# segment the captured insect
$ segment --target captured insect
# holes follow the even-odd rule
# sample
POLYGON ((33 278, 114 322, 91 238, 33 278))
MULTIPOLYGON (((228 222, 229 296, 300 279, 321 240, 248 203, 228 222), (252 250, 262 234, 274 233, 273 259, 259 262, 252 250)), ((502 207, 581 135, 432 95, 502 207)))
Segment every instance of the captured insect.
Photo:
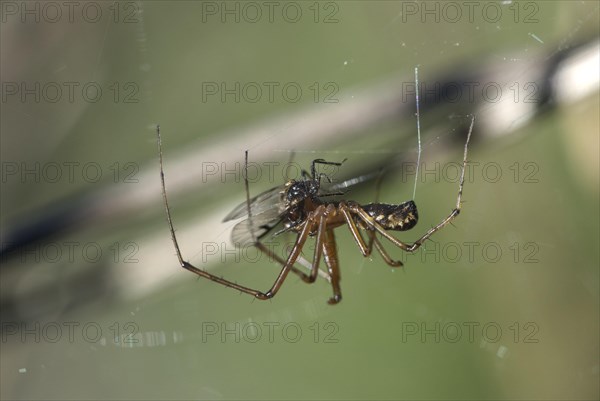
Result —
MULTIPOLYGON (((237 247, 252 245, 283 266, 270 289, 265 292, 237 284, 196 267, 183 259, 175 233, 168 203, 164 176, 160 130, 157 125, 158 147, 163 200, 172 240, 180 266, 198 275, 263 300, 270 299, 276 295, 290 272, 297 274, 305 283, 314 283, 319 274, 332 285, 333 296, 328 299, 328 304, 338 304, 342 298, 340 283, 341 277, 334 230, 346 224, 363 257, 370 256, 374 246, 387 264, 393 267, 403 266, 402 261, 392 260, 377 235, 384 238, 405 252, 413 252, 435 233, 451 222, 460 212, 468 148, 475 120, 472 115, 465 145, 456 204, 449 215, 412 243, 402 242, 387 231, 404 231, 412 229, 418 222, 417 206, 413 200, 397 204, 371 203, 363 205, 351 200, 330 200, 332 196, 346 194, 338 190, 352 185, 362 179, 350 180, 332 187, 333 192, 322 192, 321 185, 323 180, 332 183, 325 173, 317 173, 317 165, 341 166, 343 162, 333 162, 318 158, 312 161, 310 172, 302 171, 302 179, 289 181, 251 198, 247 176, 248 152, 245 153, 245 180, 246 200, 225 217, 224 221, 245 218, 234 226, 232 233, 232 241, 237 247), (297 233, 296 238, 287 259, 281 258, 260 241, 279 225, 284 226, 275 235, 287 232, 297 233), (309 237, 315 238, 313 261, 309 263, 302 255, 302 251, 309 237), (299 269, 297 264, 309 265, 309 275, 299 269), (326 271, 319 268, 322 258, 326 266, 326 271)), ((420 155, 420 130, 417 92, 417 127, 419 138, 419 159, 420 155)))
MULTIPOLYGON (((160 130, 157 126, 158 146, 163 199, 172 239, 180 265, 184 268, 200 276, 251 295, 260 300, 270 299, 278 292, 290 271, 300 276, 303 281, 313 284, 320 273, 332 285, 333 295, 327 302, 334 305, 342 299, 340 284, 341 274, 334 233, 335 228, 347 225, 363 257, 371 256, 373 245, 387 264, 393 267, 402 266, 402 262, 391 259, 377 235, 378 234, 406 252, 413 252, 435 233, 451 222, 460 212, 469 141, 476 120, 472 117, 465 144, 456 205, 449 215, 413 243, 405 243, 395 238, 387 231, 406 231, 414 227, 418 220, 417 206, 413 200, 397 204, 373 203, 362 205, 353 201, 328 201, 328 196, 343 195, 343 192, 333 192, 321 193, 321 183, 323 179, 330 181, 326 174, 317 172, 317 164, 339 166, 343 163, 326 161, 322 159, 313 160, 310 173, 303 171, 301 180, 291 180, 282 185, 250 198, 248 178, 245 173, 246 200, 225 217, 224 221, 246 218, 234 226, 232 233, 232 242, 238 246, 251 244, 283 266, 272 287, 265 292, 243 286, 200 269, 183 260, 174 229, 167 198, 163 166, 160 130), (281 258, 260 241, 280 223, 284 226, 275 235, 285 232, 294 232, 298 235, 286 260, 281 258), (309 275, 295 266, 309 237, 315 237, 314 253, 309 275), (327 271, 319 270, 321 258, 327 267, 327 271)), ((348 187, 347 182, 332 188, 348 187)), ((246 170, 248 163, 248 151, 245 155, 246 170)))

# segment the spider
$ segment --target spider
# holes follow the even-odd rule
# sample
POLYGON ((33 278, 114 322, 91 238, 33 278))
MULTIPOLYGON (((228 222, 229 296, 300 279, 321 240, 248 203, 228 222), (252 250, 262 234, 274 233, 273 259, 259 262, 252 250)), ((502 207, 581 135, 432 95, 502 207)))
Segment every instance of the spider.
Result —
MULTIPOLYGON (((411 244, 395 239, 388 231, 406 231, 414 227, 418 220, 417 206, 413 200, 397 204, 371 203, 363 205, 351 200, 327 201, 326 197, 345 194, 342 192, 320 193, 322 178, 332 182, 326 174, 316 172, 318 165, 340 166, 343 162, 334 162, 318 159, 312 160, 310 173, 302 171, 302 180, 291 180, 282 185, 250 198, 247 174, 245 178, 246 200, 226 216, 223 221, 247 217, 233 227, 232 242, 238 246, 251 244, 283 266, 270 289, 264 292, 235 283, 196 267, 183 259, 176 237, 167 198, 164 175, 160 129, 157 125, 158 147, 163 200, 171 236, 180 265, 191 272, 215 282, 251 295, 260 300, 270 299, 276 295, 291 270, 307 283, 314 283, 319 273, 332 285, 333 296, 328 299, 328 304, 338 304, 342 298, 340 284, 341 276, 334 232, 335 228, 346 225, 364 258, 370 256, 374 246, 387 264, 393 267, 403 266, 402 262, 391 259, 376 233, 404 251, 412 253, 434 234, 452 221, 460 212, 468 147, 475 120, 473 115, 465 144, 456 205, 449 215, 411 244), (298 235, 286 260, 282 258, 262 243, 261 239, 282 222, 284 228, 274 234, 294 231, 298 235), (311 263, 306 261, 301 254, 309 237, 315 237, 314 255, 311 263), (310 264, 310 271, 308 275, 294 265, 298 263, 310 264), (327 272, 319 269, 321 258, 327 267, 327 272), (368 241, 364 237, 362 231, 366 234, 368 241)), ((341 184, 352 184, 361 179, 355 179, 341 184)), ((248 165, 248 151, 245 155, 246 169, 248 165)), ((338 189, 348 185, 337 185, 338 189)))

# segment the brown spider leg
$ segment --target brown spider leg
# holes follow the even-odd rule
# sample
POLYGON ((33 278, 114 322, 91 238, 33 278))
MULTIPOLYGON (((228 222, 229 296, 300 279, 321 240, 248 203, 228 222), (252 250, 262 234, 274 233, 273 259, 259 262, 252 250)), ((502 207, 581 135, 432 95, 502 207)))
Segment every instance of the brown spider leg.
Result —
MULTIPOLYGON (((319 208, 309 215, 309 220, 319 216, 319 222, 316 241, 315 242, 315 251, 313 261, 312 263, 308 261, 299 253, 295 258, 294 263, 301 259, 307 264, 311 264, 310 271, 310 275, 306 274, 293 266, 290 267, 304 282, 311 283, 315 282, 317 275, 321 275, 325 279, 330 282, 331 280, 330 276, 326 273, 319 269, 319 265, 322 255, 323 233, 325 229, 326 218, 323 212, 323 208, 319 208)), ((290 258, 286 261, 258 241, 254 245, 269 257, 275 260, 284 266, 289 262, 290 258)), ((308 218, 306 222, 302 224, 310 224, 308 218)), ((297 242, 292 249, 292 250, 297 246, 297 242)), ((303 231, 307 228, 304 226, 303 231)))
MULTIPOLYGON (((399 267, 404 266, 402 262, 398 260, 393 260, 389 255, 379 240, 376 236, 376 231, 368 229, 366 234, 369 236, 369 240, 368 247, 371 253, 372 249, 374 243, 376 248, 384 260, 389 266, 394 267, 399 267)), ((376 192, 374 201, 375 203, 379 202, 379 198, 381 186, 383 178, 383 174, 384 170, 382 168, 378 177, 375 184, 376 192)))
POLYGON ((471 122, 464 148, 463 158, 463 162, 459 184, 456 206, 447 217, 438 224, 430 229, 420 238, 411 244, 404 243, 392 236, 367 213, 357 204, 353 203, 348 205, 349 210, 356 215, 369 227, 377 231, 391 242, 405 251, 412 252, 416 250, 428 239, 436 232, 452 221, 460 212, 461 208, 461 202, 464 183, 465 171, 467 162, 468 146, 473 129, 475 120, 475 116, 471 115, 471 122))
POLYGON ((376 238, 374 230, 368 229, 368 234, 371 238, 368 246, 354 221, 351 215, 351 211, 346 204, 342 203, 339 207, 343 214, 351 233, 364 257, 370 256, 372 252, 372 247, 373 243, 387 264, 393 267, 398 267, 404 264, 400 261, 393 260, 385 250, 379 240, 376 238))
POLYGON ((349 229, 363 256, 366 257, 370 256, 372 248, 367 246, 367 245, 354 220, 351 215, 351 212, 348 208, 345 203, 340 203, 339 209, 343 214, 349 229))
MULTIPOLYGON (((262 244, 255 236, 251 221, 249 225, 250 230, 255 246, 265 254, 273 259, 278 261, 281 265, 285 266, 286 261, 281 258, 262 244)), ((248 166, 248 149, 245 152, 245 157, 244 178, 246 195, 248 219, 251 220, 252 217, 250 205, 250 196, 248 176, 247 172, 248 166)), ((294 266, 289 267, 295 274, 299 276, 305 281, 306 274, 299 269, 294 266)), ((295 153, 293 150, 290 155, 288 166, 292 163, 295 153)))
MULTIPOLYGON (((277 261, 283 265, 287 262, 271 251, 266 247, 262 245, 258 239, 255 239, 253 245, 257 247, 257 243, 260 243, 261 247, 258 248, 269 257, 277 261)), ((300 277, 304 281, 306 281, 305 278, 308 277, 303 271, 292 265, 291 271, 300 277)), ((302 255, 299 255, 298 259, 301 260, 301 265, 310 271, 312 271, 312 264, 305 259, 302 255)), ((288 229, 283 229, 274 235, 282 233, 289 233, 288 229)), ((324 272, 320 272, 321 276, 328 279, 324 272)))
POLYGON ((327 301, 331 305, 336 304, 340 302, 342 298, 340 283, 341 277, 336 247, 336 243, 333 229, 325 229, 325 239, 323 243, 323 250, 324 260, 328 268, 328 271, 331 278, 331 282, 333 289, 333 296, 327 301))
MULTIPOLYGON (((270 258, 278 262, 283 266, 288 262, 283 259, 278 255, 268 248, 261 243, 258 242, 254 244, 259 250, 265 254, 270 258)), ((292 265, 291 271, 297 274, 303 281, 307 282, 309 276, 305 273, 299 269, 292 265)), ((307 269, 312 272, 312 263, 307 260, 300 254, 296 259, 296 264, 302 258, 302 264, 308 266, 303 266, 307 269)), ((322 270, 318 270, 317 274, 329 282, 331 282, 331 279, 327 273, 322 270)))
MULTIPOLYGON (((285 265, 286 261, 262 244, 259 240, 255 240, 253 245, 258 248, 269 257, 278 262, 282 265, 285 265)), ((291 271, 300 277, 304 281, 306 281, 307 275, 300 269, 294 266, 291 266, 291 271)), ((312 264, 303 257, 300 254, 297 259, 301 259, 301 265, 310 271, 312 271, 312 264)), ((324 272, 320 271, 320 274, 323 278, 328 279, 327 275, 324 272)))
POLYGON ((254 296, 260 299, 266 299, 267 295, 257 290, 243 286, 207 272, 194 266, 188 262, 183 260, 174 229, 167 198, 164 174, 162 152, 162 146, 159 126, 157 125, 158 148, 159 154, 160 172, 162 192, 167 219, 169 225, 172 241, 174 245, 179 263, 183 268, 192 272, 200 276, 208 279, 225 286, 236 289, 240 291, 254 296))
MULTIPOLYGON (((281 271, 270 290, 263 294, 257 295, 257 298, 262 299, 271 298, 277 293, 295 262, 299 256, 309 235, 312 230, 316 218, 321 216, 325 209, 322 205, 314 211, 310 213, 306 220, 302 229, 297 238, 288 258, 285 262, 281 271), (264 295, 264 298, 260 296, 264 295)), ((267 247, 263 247, 259 241, 256 245, 260 250, 267 247)))
MULTIPOLYGON (((298 256, 296 263, 300 263, 299 264, 310 272, 312 271, 312 262, 308 261, 306 258, 301 255, 298 256)), ((324 270, 320 269, 318 269, 317 274, 327 281, 331 283, 331 279, 328 274, 324 270)), ((297 268, 298 274, 302 279, 302 274, 306 274, 301 271, 297 268)))
POLYGON ((366 213, 360 206, 352 205, 349 209, 362 220, 366 224, 371 228, 375 230, 395 245, 407 252, 413 252, 419 248, 429 237, 449 223, 459 212, 459 209, 454 209, 442 222, 428 230, 426 234, 413 243, 409 244, 403 242, 390 235, 383 227, 373 220, 371 216, 366 213))
POLYGON ((376 236, 375 232, 372 232, 372 237, 371 237, 374 241, 375 246, 376 248, 379 252, 384 260, 389 266, 394 267, 402 267, 403 263, 399 260, 395 260, 391 258, 383 246, 380 241, 376 236))
POLYGON ((367 234, 369 238, 368 247, 371 254, 373 246, 373 245, 376 238, 376 235, 374 230, 367 230, 367 234))
POLYGON ((319 217, 319 221, 316 239, 315 242, 315 248, 312 266, 311 272, 309 276, 305 276, 304 281, 308 283, 315 283, 319 270, 319 265, 323 252, 325 237, 324 233, 326 229, 326 217, 324 213, 321 213, 319 217))
POLYGON ((269 256, 281 263, 284 267, 272 289, 266 293, 273 297, 281 285, 285 277, 284 272, 289 265, 293 266, 299 258, 303 258, 300 253, 307 238, 307 233, 310 233, 313 222, 318 216, 319 222, 317 234, 317 238, 315 242, 315 252, 310 277, 301 272, 299 274, 305 282, 311 283, 315 281, 317 274, 320 274, 332 284, 334 296, 328 300, 328 304, 335 304, 341 301, 341 291, 339 283, 341 279, 333 229, 326 229, 326 223, 325 206, 319 206, 316 210, 310 213, 304 224, 303 230, 299 235, 287 261, 285 261, 258 241, 254 245, 269 256), (329 275, 319 270, 319 263, 323 253, 325 261, 328 268, 329 275))

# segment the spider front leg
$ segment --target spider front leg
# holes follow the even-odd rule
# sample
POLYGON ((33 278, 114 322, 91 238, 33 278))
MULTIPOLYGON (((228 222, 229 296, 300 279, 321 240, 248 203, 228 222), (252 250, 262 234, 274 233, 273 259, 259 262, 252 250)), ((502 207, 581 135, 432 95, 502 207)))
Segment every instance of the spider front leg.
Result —
POLYGON ((260 299, 265 299, 272 298, 277 293, 299 256, 312 230, 314 224, 317 218, 322 216, 324 208, 319 208, 312 213, 310 213, 303 225, 303 227, 299 234, 289 255, 287 260, 285 261, 268 249, 258 241, 255 244, 260 250, 272 256, 281 263, 283 264, 282 270, 269 291, 264 294, 264 298, 257 296, 260 299))
MULTIPOLYGON (((331 281, 330 277, 324 273, 319 268, 319 263, 322 256, 322 248, 324 227, 326 223, 325 208, 321 206, 314 211, 310 213, 303 225, 301 233, 308 229, 311 233, 316 223, 317 229, 317 235, 315 243, 315 250, 312 262, 309 268, 310 274, 306 274, 293 265, 300 259, 305 263, 311 263, 305 260, 299 252, 295 257, 289 268, 296 274, 306 283, 311 283, 315 282, 318 275, 321 274, 326 280, 331 281)), ((265 246, 260 241, 256 241, 254 245, 269 257, 284 266, 290 263, 290 258, 294 255, 294 251, 297 247, 298 242, 296 241, 290 252, 290 254, 287 260, 283 259, 273 251, 265 246)))
POLYGON ((270 257, 282 264, 284 266, 280 275, 271 289, 266 294, 272 297, 279 289, 288 272, 292 269, 297 260, 302 257, 301 252, 308 235, 316 229, 315 253, 314 252, 310 276, 298 271, 302 279, 308 283, 313 283, 316 279, 317 275, 323 273, 319 268, 321 256, 323 258, 328 268, 328 273, 325 277, 332 285, 334 295, 328 301, 329 304, 335 304, 341 301, 341 293, 340 282, 341 278, 334 236, 332 229, 327 229, 327 216, 333 212, 331 205, 327 207, 322 205, 308 215, 287 260, 282 259, 271 250, 258 241, 255 246, 270 257))
POLYGON ((164 205, 168 224, 172 240, 180 266, 187 270, 224 286, 238 290, 244 293, 249 294, 258 299, 264 300, 272 298, 278 291, 290 270, 296 269, 297 273, 304 274, 293 266, 299 255, 311 231, 312 226, 314 223, 315 215, 311 215, 307 220, 304 227, 298 236, 292 251, 286 262, 275 255, 257 240, 255 240, 255 244, 259 249, 267 254, 275 257, 278 261, 282 262, 283 267, 274 283, 268 292, 263 292, 249 287, 243 286, 210 273, 194 266, 190 263, 184 260, 176 237, 167 197, 164 173, 162 151, 162 143, 160 133, 160 127, 157 125, 157 141, 159 156, 161 186, 164 205))
POLYGON ((268 294, 227 280, 196 267, 183 259, 175 233, 167 197, 163 166, 162 147, 160 132, 160 127, 157 125, 157 140, 159 156, 160 173, 162 193, 167 220, 169 227, 172 241, 175 248, 178 260, 181 267, 198 275, 225 286, 227 287, 236 289, 244 293, 250 294, 259 299, 268 299, 268 294))

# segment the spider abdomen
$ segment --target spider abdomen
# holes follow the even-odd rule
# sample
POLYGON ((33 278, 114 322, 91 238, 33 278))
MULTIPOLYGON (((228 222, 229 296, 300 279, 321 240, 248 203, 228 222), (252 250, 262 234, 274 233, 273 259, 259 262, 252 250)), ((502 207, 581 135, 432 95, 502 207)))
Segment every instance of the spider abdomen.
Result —
POLYGON ((398 205, 378 203, 373 203, 362 206, 363 210, 369 214, 379 225, 389 230, 404 231, 411 229, 417 224, 418 218, 418 214, 416 204, 411 200, 398 205))

